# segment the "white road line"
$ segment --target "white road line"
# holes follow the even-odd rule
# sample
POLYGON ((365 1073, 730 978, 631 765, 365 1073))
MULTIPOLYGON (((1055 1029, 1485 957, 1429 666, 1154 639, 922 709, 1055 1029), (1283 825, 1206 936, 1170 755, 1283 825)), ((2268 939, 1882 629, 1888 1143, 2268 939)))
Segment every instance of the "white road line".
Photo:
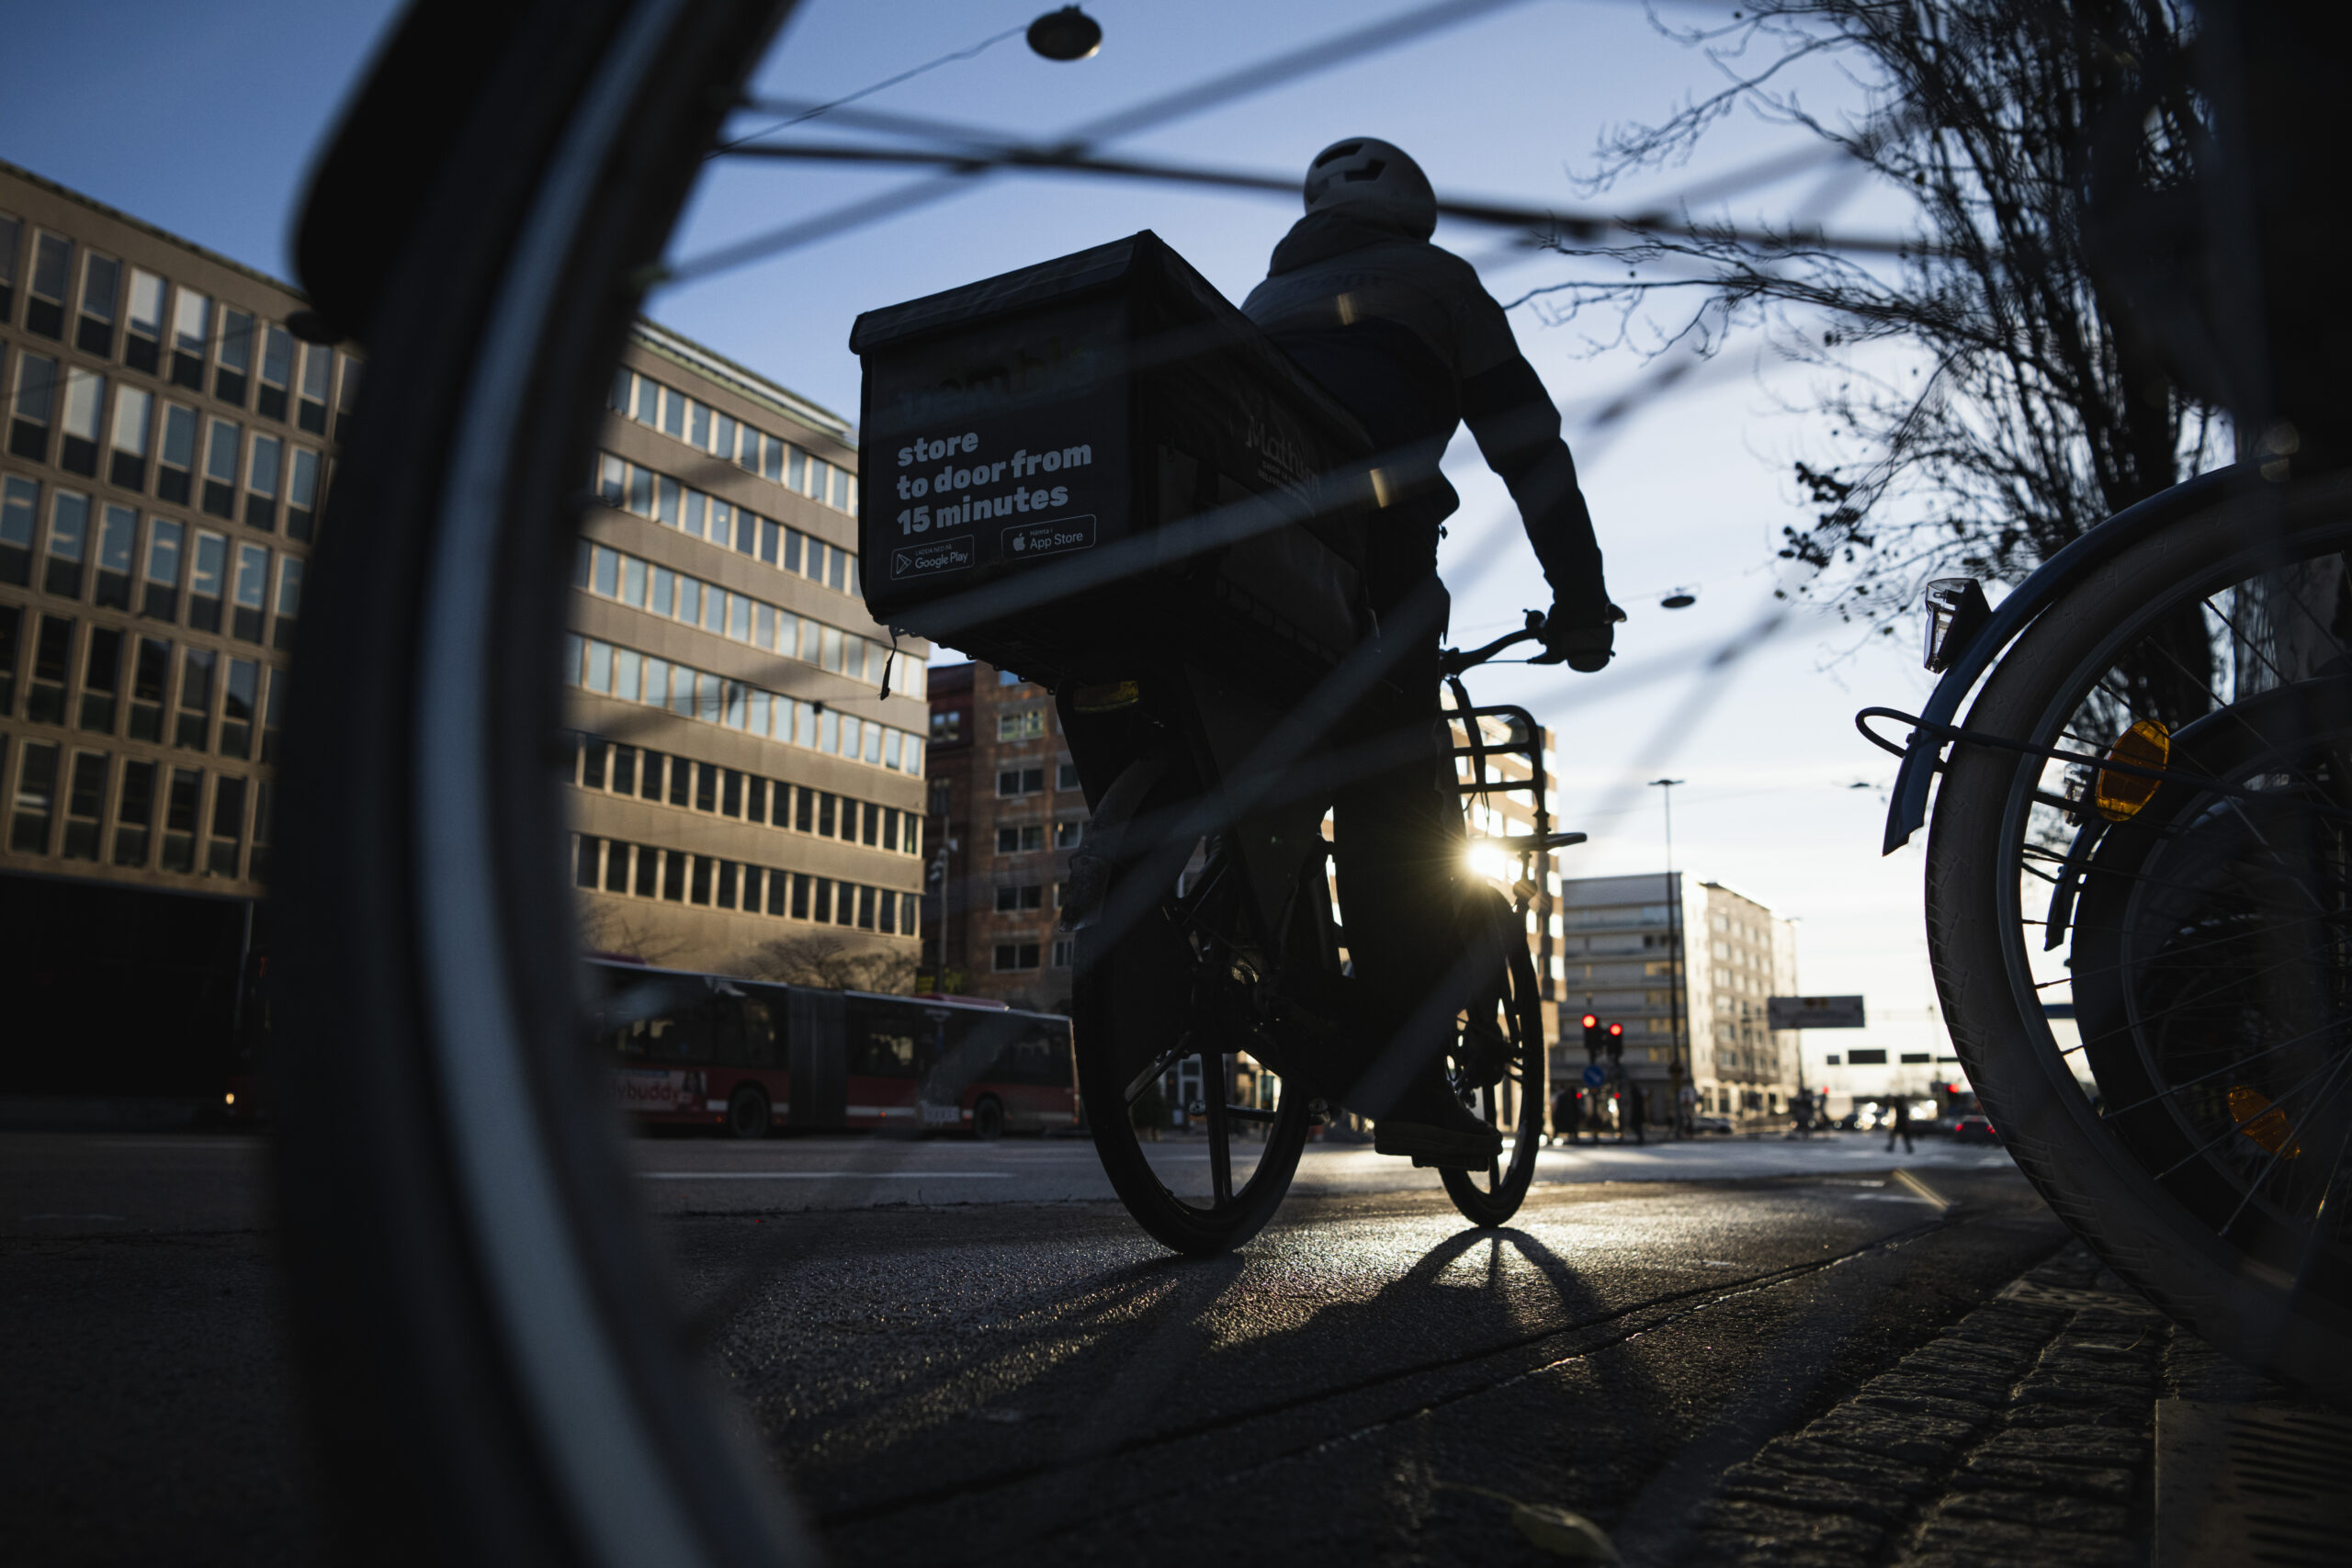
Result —
POLYGON ((840 1180, 1010 1179, 1011 1173, 999 1171, 909 1171, 888 1172, 822 1171, 658 1171, 638 1173, 639 1179, 681 1180, 779 1179, 840 1180))

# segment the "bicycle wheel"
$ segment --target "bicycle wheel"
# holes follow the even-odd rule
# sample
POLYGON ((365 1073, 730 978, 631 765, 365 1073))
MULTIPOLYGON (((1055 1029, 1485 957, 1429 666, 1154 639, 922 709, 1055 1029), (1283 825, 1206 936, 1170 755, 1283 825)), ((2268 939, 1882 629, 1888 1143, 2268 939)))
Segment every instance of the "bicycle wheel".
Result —
POLYGON ((1532 1180, 1546 1107, 1546 1066, 1540 994, 1520 914, 1500 895, 1483 888, 1471 898, 1471 920, 1485 930, 1473 937, 1500 957, 1498 971, 1458 1018, 1446 1065, 1448 1082, 1464 1103, 1504 1135, 1504 1149, 1485 1172, 1443 1169, 1441 1174, 1449 1197, 1466 1219, 1482 1227, 1500 1226, 1518 1211, 1532 1180))
POLYGON ((2009 651, 1968 715, 1970 730, 2168 771, 2163 780, 1961 741, 1946 773, 1928 851, 1928 923, 1937 980, 1957 1048, 2005 1144, 2044 1196, 2117 1271, 2219 1347, 2340 1398, 2352 1392, 2352 1235, 2343 1216, 2352 1168, 2352 605, 2342 552, 2352 544, 2352 481, 2329 479, 2234 491, 2141 543, 2036 622, 2009 651), (2049 1009, 2071 1002, 2081 1043, 2062 1045, 2049 1009))
POLYGON ((1339 968, 1328 918, 1314 921, 1315 899, 1295 900, 1297 931, 1289 942, 1254 929, 1237 851, 1222 834, 1195 835, 1175 829, 1198 794, 1188 763, 1164 752, 1135 761, 1102 799, 1090 829, 1090 842, 1110 869, 1098 915, 1079 935, 1073 1003, 1074 1043, 1083 1104, 1106 1175, 1127 1210, 1154 1238, 1187 1256, 1213 1256, 1242 1246, 1269 1221, 1289 1187, 1306 1138, 1307 1098, 1293 1084, 1256 1068, 1249 1103, 1234 1102, 1242 1055, 1265 1048, 1272 1000, 1299 965, 1339 968), (1177 1111, 1203 1132, 1176 1138, 1170 1127, 1137 1128, 1136 1110, 1157 1084, 1177 1085, 1177 1111))
POLYGON ((516 6, 422 6, 402 22, 319 171, 299 243, 304 276, 322 312, 372 350, 367 382, 311 579, 282 773, 276 1077, 280 1184, 295 1323, 324 1461, 354 1560, 390 1562, 773 1563, 813 1558, 770 1478, 707 1389, 637 1201, 572 998, 583 991, 562 871, 565 813, 549 761, 560 726, 564 586, 605 386, 637 305, 630 279, 655 259, 727 109, 784 6, 675 0, 552 0, 516 6))

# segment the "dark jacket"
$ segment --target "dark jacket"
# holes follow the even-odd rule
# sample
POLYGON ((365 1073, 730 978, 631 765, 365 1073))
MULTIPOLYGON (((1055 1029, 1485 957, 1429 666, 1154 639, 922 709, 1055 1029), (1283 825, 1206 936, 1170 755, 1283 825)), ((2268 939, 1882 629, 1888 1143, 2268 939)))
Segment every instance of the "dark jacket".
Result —
POLYGON ((1389 492, 1398 497, 1397 537, 1385 569, 1375 550, 1374 599, 1392 604, 1415 575, 1433 568, 1437 524, 1460 503, 1437 466, 1458 423, 1466 421, 1488 465, 1506 481, 1556 599, 1577 617, 1597 623, 1607 609, 1599 547, 1555 405, 1515 343, 1507 317, 1467 263, 1428 242, 1335 211, 1308 214, 1276 246, 1267 278, 1244 301, 1243 311, 1363 421, 1393 464, 1389 492))

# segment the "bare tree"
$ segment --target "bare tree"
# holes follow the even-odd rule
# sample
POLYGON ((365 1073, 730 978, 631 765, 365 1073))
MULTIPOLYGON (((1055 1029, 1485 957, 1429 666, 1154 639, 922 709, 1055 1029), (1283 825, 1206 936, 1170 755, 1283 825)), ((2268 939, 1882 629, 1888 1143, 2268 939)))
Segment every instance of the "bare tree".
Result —
POLYGON ((654 966, 665 965, 684 952, 684 943, 635 916, 625 907, 582 897, 577 903, 581 947, 589 953, 629 958, 654 966))
POLYGON ((1888 260, 1822 249, 1801 220, 1758 238, 1725 227, 1602 245, 1556 236, 1553 248, 1586 262, 1577 278, 1540 289, 1551 315, 1602 316, 1614 329, 1595 341, 1712 353, 1735 328, 1761 326, 1779 353, 1820 373, 1809 403, 1820 450, 1794 468, 1812 522, 1784 529, 1783 558, 1818 569, 1797 591, 1885 632, 1928 577, 1953 572, 2013 582, 2102 518, 2170 487, 2211 450, 2216 426, 2168 378, 2150 333, 2083 242, 2081 207, 2094 179, 2119 169, 2149 187, 2185 184, 2199 128, 2182 65, 2190 22, 2180 0, 1760 0, 1723 26, 1659 29, 1704 54, 1726 80, 1657 123, 1621 128, 1604 136, 1591 189, 1684 160, 1713 132, 1740 115, 1819 137, 1835 182, 1871 177, 1911 208, 1917 241, 1888 260), (1860 91, 1860 107, 1835 119, 1814 112, 1794 82, 1826 66, 1860 91))
POLYGON ((756 947, 736 964, 736 971, 746 977, 830 988, 895 994, 911 992, 918 964, 915 956, 874 947, 859 947, 828 931, 775 938, 756 947))

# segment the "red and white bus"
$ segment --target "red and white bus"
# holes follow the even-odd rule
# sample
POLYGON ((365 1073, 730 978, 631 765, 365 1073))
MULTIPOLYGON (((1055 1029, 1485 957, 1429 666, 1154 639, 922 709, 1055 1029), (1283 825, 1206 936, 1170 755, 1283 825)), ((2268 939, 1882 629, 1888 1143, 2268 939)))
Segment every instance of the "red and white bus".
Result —
POLYGON ((762 1137, 773 1128, 797 1130, 962 1129, 979 1138, 1073 1126, 1080 1117, 1068 1019, 964 998, 843 992, 597 960, 601 1009, 598 1036, 615 1061, 615 1087, 619 1107, 644 1122, 722 1127, 737 1137, 762 1137))

